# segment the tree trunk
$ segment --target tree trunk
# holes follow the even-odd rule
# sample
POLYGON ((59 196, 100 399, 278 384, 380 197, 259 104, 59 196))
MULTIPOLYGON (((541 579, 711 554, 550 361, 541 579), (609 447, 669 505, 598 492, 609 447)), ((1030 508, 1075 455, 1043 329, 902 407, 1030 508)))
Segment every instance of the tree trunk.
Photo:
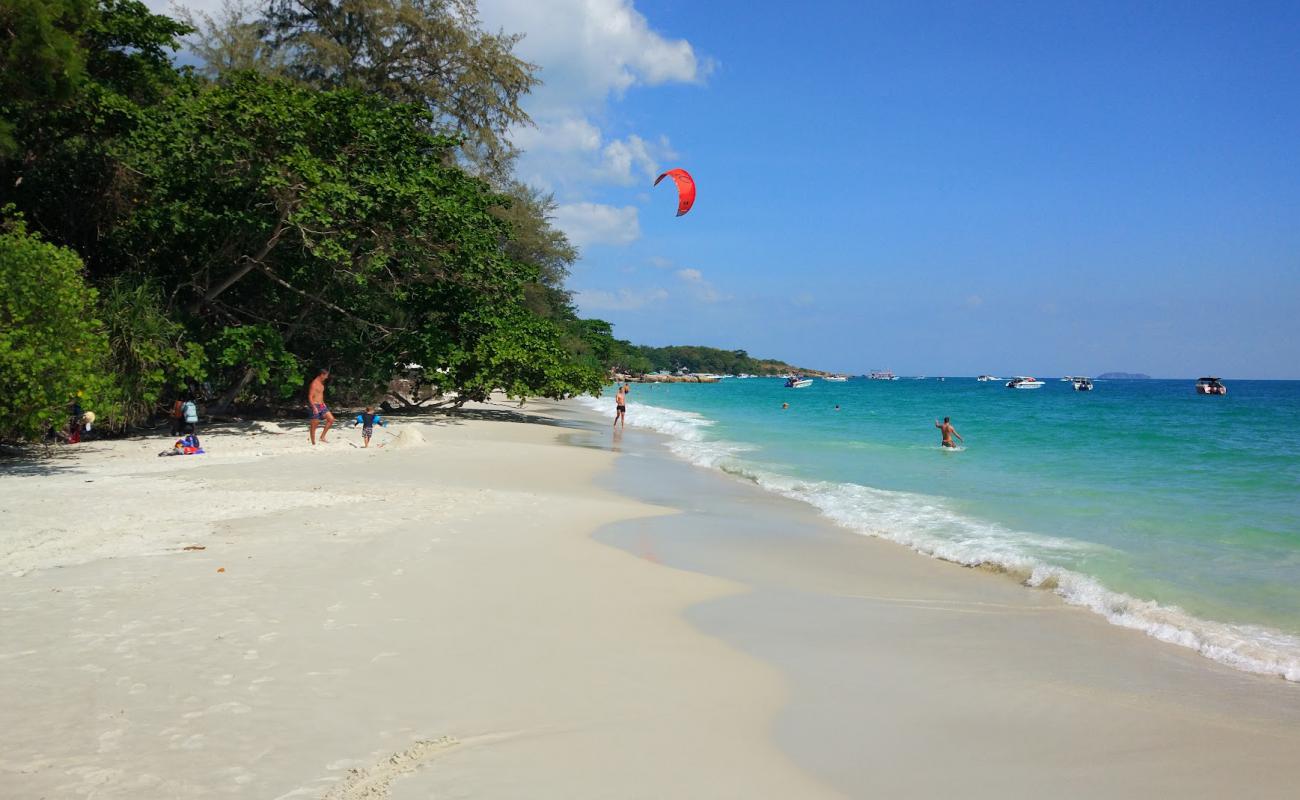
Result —
POLYGON ((234 402, 237 397, 254 377, 254 367, 246 367, 241 378, 221 395, 215 405, 209 407, 209 413, 225 414, 232 410, 234 402))

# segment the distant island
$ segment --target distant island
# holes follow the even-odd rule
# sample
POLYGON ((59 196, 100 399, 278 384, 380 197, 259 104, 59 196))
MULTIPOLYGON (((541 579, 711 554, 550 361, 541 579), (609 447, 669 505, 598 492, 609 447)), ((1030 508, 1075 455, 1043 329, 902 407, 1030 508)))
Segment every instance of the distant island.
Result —
POLYGON ((1106 372, 1097 376, 1097 379, 1122 380, 1143 380, 1150 379, 1149 375, 1141 373, 1113 372, 1106 372))
POLYGON ((744 350, 729 350, 700 346, 678 346, 658 347, 638 346, 618 341, 621 351, 613 356, 615 374, 621 376, 645 376, 653 373, 735 375, 776 375, 799 374, 821 376, 828 374, 820 370, 799 367, 779 360, 753 358, 744 350))

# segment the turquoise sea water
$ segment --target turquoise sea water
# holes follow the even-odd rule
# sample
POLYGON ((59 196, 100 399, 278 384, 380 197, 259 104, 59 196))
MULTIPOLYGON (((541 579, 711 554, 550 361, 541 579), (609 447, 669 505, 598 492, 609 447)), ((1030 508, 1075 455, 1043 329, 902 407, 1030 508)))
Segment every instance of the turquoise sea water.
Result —
MULTIPOLYGON (((1074 393, 1070 384, 1051 380, 1039 391, 1011 391, 1000 382, 952 379, 816 382, 809 389, 785 389, 779 379, 729 379, 717 384, 637 384, 630 395, 628 422, 668 434, 673 451, 699 465, 722 469, 779 493, 806 501, 848 529, 898 541, 937 558, 1004 569, 1030 585, 1048 588, 1121 624, 1188 647, 1236 667, 1300 680, 1300 441, 1290 428, 1300 414, 1300 382, 1231 381, 1227 397, 1197 396, 1192 381, 1098 381, 1094 393, 1074 393), (947 415, 966 441, 961 452, 943 452, 933 420, 947 415)), ((612 411, 612 397, 588 401, 596 409, 612 411)))

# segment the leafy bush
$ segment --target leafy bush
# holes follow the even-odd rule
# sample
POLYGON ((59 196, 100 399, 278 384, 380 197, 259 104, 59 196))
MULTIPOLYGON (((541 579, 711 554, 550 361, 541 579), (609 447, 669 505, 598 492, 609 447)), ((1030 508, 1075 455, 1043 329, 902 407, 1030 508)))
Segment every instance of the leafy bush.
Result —
POLYGON ((122 276, 111 281, 105 289, 102 306, 105 325, 111 352, 111 363, 122 413, 121 424, 138 424, 146 420, 159 409, 159 402, 169 390, 174 394, 204 378, 204 353, 201 345, 185 341, 184 328, 168 316, 157 285, 150 281, 134 283, 122 276))
POLYGON ((249 399, 251 395, 274 400, 286 400, 301 388, 305 380, 304 370, 299 360, 287 350, 280 334, 271 325, 246 325, 226 328, 207 346, 210 368, 224 372, 222 384, 235 387, 238 395, 231 400, 249 399))
POLYGON ((20 217, 0 226, 0 440, 30 440, 40 437, 52 423, 61 427, 71 400, 75 399, 107 421, 119 417, 119 410, 112 400, 112 383, 107 374, 109 344, 96 315, 96 293, 84 282, 82 261, 73 251, 46 243, 27 231, 20 217))

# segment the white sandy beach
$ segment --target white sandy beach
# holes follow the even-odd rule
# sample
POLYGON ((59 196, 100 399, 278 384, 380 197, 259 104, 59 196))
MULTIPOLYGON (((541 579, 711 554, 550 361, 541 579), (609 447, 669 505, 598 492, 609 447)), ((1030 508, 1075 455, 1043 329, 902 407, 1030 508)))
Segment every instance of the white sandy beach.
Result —
MULTIPOLYGON (((487 407, 464 418, 396 422, 365 452, 356 430, 335 430, 328 446, 310 448, 301 423, 284 434, 208 431, 204 457, 156 458, 166 438, 87 444, 47 461, 5 465, 0 481, 0 607, 6 621, 0 668, 0 795, 17 798, 535 798, 1032 797, 1290 797, 1300 782, 1300 690, 1283 681, 1238 674, 997 578, 925 559, 900 547, 823 529, 797 540, 771 535, 731 543, 707 534, 708 518, 638 501, 604 487, 611 470, 640 469, 633 459, 560 441, 572 430, 487 407), (612 522, 642 532, 700 533, 699 572, 673 568, 669 541, 620 549, 591 537, 612 522)), ((803 512, 786 503, 767 517, 797 527, 803 512)), ((737 487, 736 508, 756 503, 737 487)))
POLYGON ((366 798, 409 796, 514 797, 822 796, 828 793, 783 757, 766 732, 784 697, 777 670, 693 629, 679 615, 688 605, 741 589, 725 582, 663 568, 589 540, 599 524, 657 511, 590 487, 591 475, 610 466, 611 454, 554 445, 558 430, 544 425, 459 421, 439 424, 397 423, 385 448, 353 449, 357 431, 338 430, 329 446, 311 450, 301 425, 287 435, 205 436, 208 456, 156 458, 162 439, 90 444, 69 457, 0 478, 5 576, 0 584, 6 635, 0 658, 0 780, 5 798, 163 798, 204 796, 366 798))

